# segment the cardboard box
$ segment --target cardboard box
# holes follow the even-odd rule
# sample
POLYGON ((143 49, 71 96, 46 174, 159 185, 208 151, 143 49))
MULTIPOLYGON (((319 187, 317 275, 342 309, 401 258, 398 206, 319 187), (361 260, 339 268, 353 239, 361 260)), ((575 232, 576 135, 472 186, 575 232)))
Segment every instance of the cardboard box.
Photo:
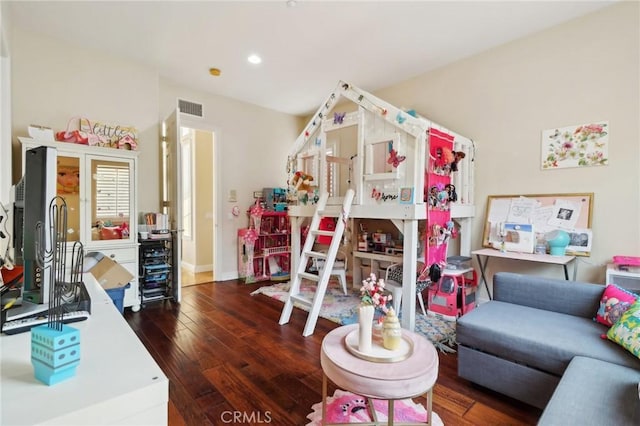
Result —
POLYGON ((90 272, 104 289, 110 289, 119 288, 127 285, 134 277, 127 269, 103 254, 99 252, 92 252, 85 255, 85 272, 90 272))

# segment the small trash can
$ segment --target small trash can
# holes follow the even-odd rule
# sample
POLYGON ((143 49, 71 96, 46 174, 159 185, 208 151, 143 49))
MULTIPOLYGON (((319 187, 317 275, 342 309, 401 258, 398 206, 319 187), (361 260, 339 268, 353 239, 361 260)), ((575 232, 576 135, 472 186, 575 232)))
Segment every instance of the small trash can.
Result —
POLYGON ((132 283, 128 283, 124 286, 110 289, 105 289, 106 292, 112 300, 114 304, 121 314, 124 314, 124 294, 126 289, 130 288, 131 284, 132 283))

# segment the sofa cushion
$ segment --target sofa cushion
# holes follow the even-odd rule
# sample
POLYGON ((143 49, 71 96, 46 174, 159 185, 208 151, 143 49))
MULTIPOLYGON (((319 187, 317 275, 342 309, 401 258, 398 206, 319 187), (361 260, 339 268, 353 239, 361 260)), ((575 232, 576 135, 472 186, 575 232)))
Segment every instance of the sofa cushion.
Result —
POLYGON ((458 343, 508 360, 521 363, 560 376, 574 356, 581 355, 635 368, 640 370, 640 361, 618 346, 600 337, 606 331, 606 327, 588 318, 581 317, 492 300, 479 306, 457 320, 457 339, 458 343))
POLYGON ((609 330, 607 333, 607 338, 617 343, 637 357, 640 358, 640 299, 635 302, 609 330))
POLYGON ((596 425, 640 425, 640 401, 637 394, 637 384, 640 379, 640 371, 590 358, 584 357, 575 357, 571 362, 544 411, 537 426, 596 425))
POLYGON ((589 283, 570 281, 504 272, 498 272, 494 275, 493 284, 493 299, 499 301, 577 316, 592 319, 598 308, 604 286, 589 283))
POLYGON ((618 321, 622 315, 637 299, 637 295, 615 285, 611 284, 606 286, 601 298, 599 308, 594 319, 604 325, 611 326, 618 321))

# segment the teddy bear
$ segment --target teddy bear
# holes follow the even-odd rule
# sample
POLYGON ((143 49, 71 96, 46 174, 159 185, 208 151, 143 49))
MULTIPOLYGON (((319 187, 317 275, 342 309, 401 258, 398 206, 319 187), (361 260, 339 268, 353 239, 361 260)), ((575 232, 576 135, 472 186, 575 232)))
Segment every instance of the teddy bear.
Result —
POLYGON ((296 191, 307 191, 311 190, 311 182, 315 179, 311 175, 301 171, 296 171, 291 182, 292 185, 296 191))

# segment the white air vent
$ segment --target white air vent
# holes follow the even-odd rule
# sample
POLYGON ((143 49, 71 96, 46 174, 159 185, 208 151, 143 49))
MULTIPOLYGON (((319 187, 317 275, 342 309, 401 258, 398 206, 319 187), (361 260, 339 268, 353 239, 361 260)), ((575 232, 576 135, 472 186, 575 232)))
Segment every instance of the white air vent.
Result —
POLYGON ((179 112, 199 117, 203 117, 203 105, 179 99, 179 112))

